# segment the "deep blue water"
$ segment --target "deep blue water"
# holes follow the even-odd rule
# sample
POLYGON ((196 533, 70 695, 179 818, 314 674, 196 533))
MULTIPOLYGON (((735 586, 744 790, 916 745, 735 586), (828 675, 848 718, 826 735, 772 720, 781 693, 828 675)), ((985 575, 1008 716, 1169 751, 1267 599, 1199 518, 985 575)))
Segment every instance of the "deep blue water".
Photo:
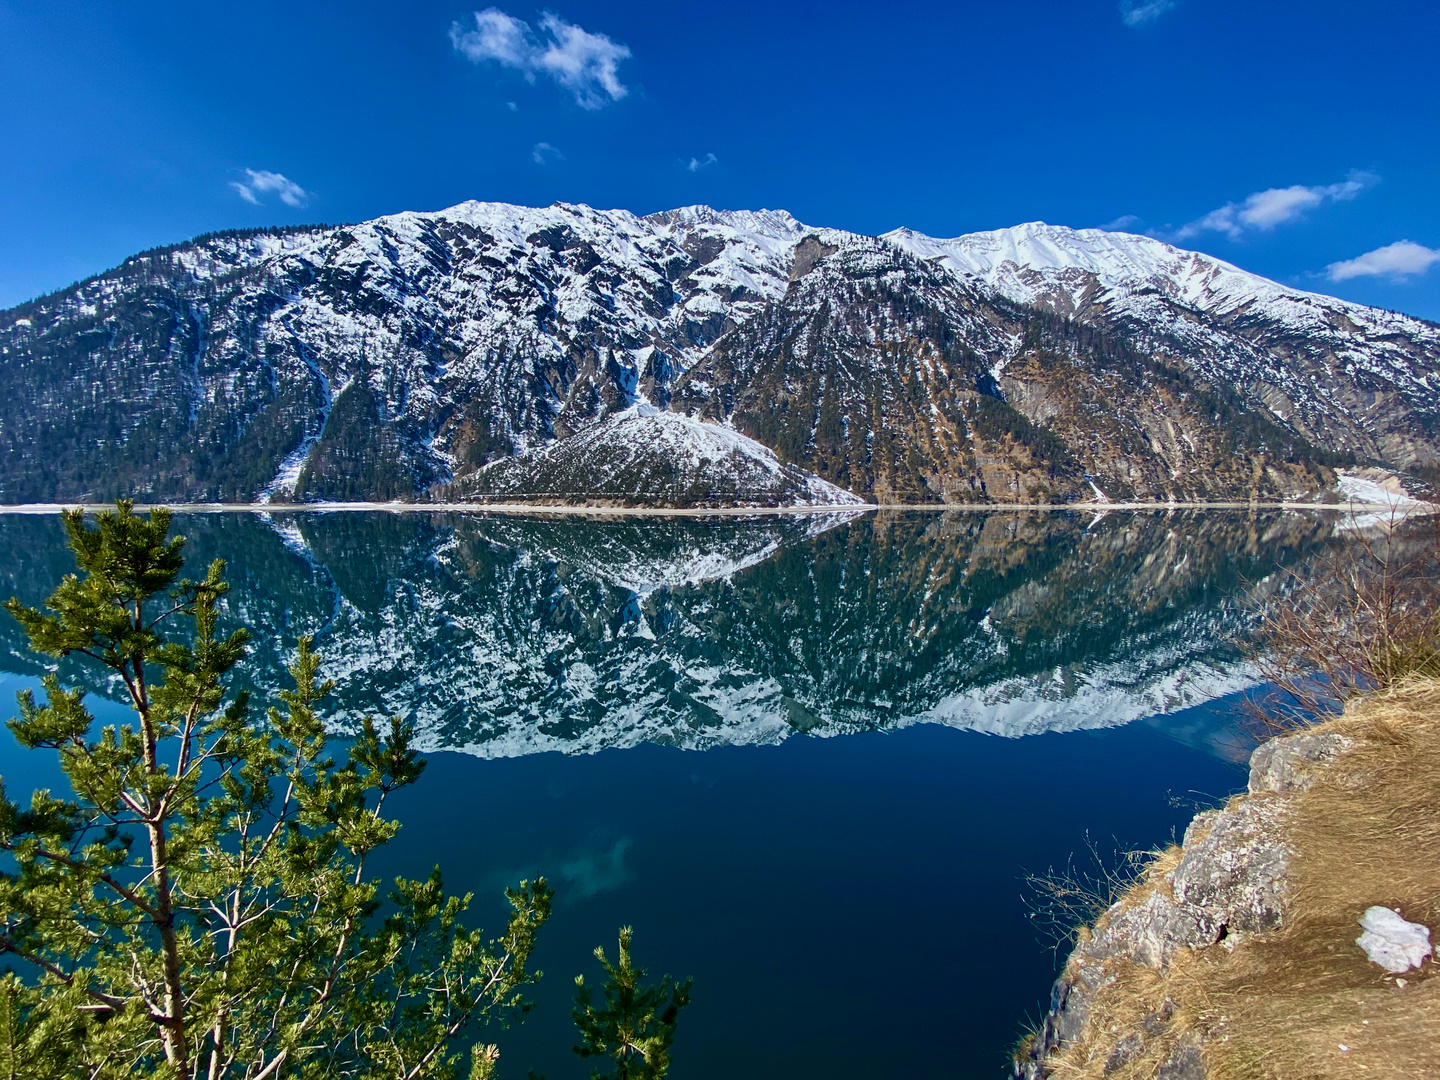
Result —
POLYGON ((612 945, 619 924, 635 926, 635 955, 653 971, 696 976, 695 997, 677 1036, 675 1080, 802 1077, 869 1078, 884 1076, 999 1077, 1025 1014, 1038 1015, 1060 960, 1028 917, 1020 877, 1086 853, 1087 837, 1104 851, 1164 844, 1191 816, 1170 802, 1193 791, 1221 797, 1244 782, 1236 765, 1167 737, 1165 725, 1138 724, 1094 733, 1051 734, 1015 740, 928 726, 828 739, 798 738, 775 747, 724 748, 701 754, 651 747, 574 758, 551 754, 486 763, 451 754, 434 756, 423 784, 407 793, 397 809, 407 828, 384 868, 414 874, 440 862, 452 886, 492 897, 506 880, 543 870, 559 889, 557 909, 535 960, 547 974, 535 996, 541 1007, 526 1027, 502 1040, 502 1061, 560 1078, 589 1076, 581 1061, 566 1053, 570 983, 596 944, 612 945))
MULTIPOLYGON (((522 1027, 483 1036, 501 1045, 501 1076, 518 1080, 532 1067, 553 1080, 588 1077, 589 1065, 570 1054, 573 975, 599 976, 591 951, 631 924, 636 959, 655 974, 694 975, 695 991, 676 1038, 674 1080, 1002 1076, 1025 1018, 1040 1014, 1063 956, 1030 917, 1022 878, 1088 855, 1161 846, 1183 829, 1194 809, 1243 785, 1244 744, 1231 696, 1208 702, 1234 662, 1235 597, 1324 538, 1290 519, 1114 515, 1103 520, 902 516, 808 530, 792 526, 563 524, 316 515, 291 526, 222 517, 182 521, 198 557, 225 556, 233 566, 232 617, 257 630, 256 655, 243 677, 262 692, 277 685, 285 637, 311 630, 327 664, 341 675, 340 718, 367 707, 411 716, 433 745, 423 780, 393 797, 403 833, 371 863, 380 875, 422 876, 439 863, 452 890, 476 892, 476 919, 499 932, 506 884, 544 873, 558 893, 534 961, 547 974, 532 994, 539 1006, 522 1027), (1017 721, 1005 704, 1017 699, 1046 707, 1017 721), (721 577, 673 570, 717 561, 721 577), (998 725, 1018 738, 966 729, 998 725)), ((38 603, 66 567, 48 555, 59 536, 54 519, 0 519, 0 556, 9 555, 8 592, 38 603)), ((0 769, 12 798, 60 778, 44 755, 21 753, 0 736, 0 769)), ((7 628, 0 697, 6 709, 38 669, 7 628)), ((124 711, 91 695, 103 721, 124 711)))
MULTIPOLYGON (((546 975, 531 995, 539 1006, 522 1027, 485 1036, 502 1045, 502 1076, 521 1077, 532 1067, 554 1080, 589 1077, 588 1065, 570 1053, 572 977, 599 974, 590 950, 604 944, 612 956, 618 926, 635 926, 635 958, 653 972, 695 976, 695 993, 676 1040, 674 1080, 737 1078, 1001 1077, 1024 1018, 1038 1014, 1062 959, 1028 916, 1021 878, 1098 847, 1102 853, 1162 845, 1184 828, 1192 810, 1174 804, 1222 797, 1245 779, 1235 762, 1172 737, 1227 731, 1224 703, 1119 728, 1008 739, 932 726, 696 752, 649 746, 576 757, 553 753, 488 761, 454 753, 432 754, 422 782, 393 796, 403 834, 371 864, 381 876, 422 876, 439 863, 451 891, 474 891, 481 925, 502 927, 504 886, 543 872, 557 888, 557 905, 534 959, 546 975)), ((20 751, 6 733, 0 765, 12 798, 35 786, 61 786, 50 758, 20 751)), ((0 675, 5 702, 34 680, 0 675)), ((124 714, 101 706, 101 719, 124 714)))

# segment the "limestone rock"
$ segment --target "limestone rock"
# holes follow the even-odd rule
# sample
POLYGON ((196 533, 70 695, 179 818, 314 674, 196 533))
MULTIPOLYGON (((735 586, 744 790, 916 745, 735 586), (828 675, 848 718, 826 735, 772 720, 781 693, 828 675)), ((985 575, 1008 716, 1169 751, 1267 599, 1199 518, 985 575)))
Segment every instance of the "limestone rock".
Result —
POLYGON ((1304 790, 1309 787, 1315 766, 1326 764, 1350 747, 1352 741, 1336 733, 1301 733, 1284 738, 1274 739, 1262 744, 1252 755, 1249 790, 1252 794, 1265 791, 1280 793, 1304 790))
POLYGON ((1178 949, 1202 947, 1229 940, 1235 934, 1271 930, 1280 924, 1285 873, 1290 853, 1286 846, 1274 838, 1285 808, 1276 800, 1241 800, 1233 807, 1200 814, 1187 831, 1183 858, 1156 889, 1137 903, 1117 904, 1102 918, 1090 943, 1076 951, 1095 961, 1117 956, 1163 970, 1178 949))

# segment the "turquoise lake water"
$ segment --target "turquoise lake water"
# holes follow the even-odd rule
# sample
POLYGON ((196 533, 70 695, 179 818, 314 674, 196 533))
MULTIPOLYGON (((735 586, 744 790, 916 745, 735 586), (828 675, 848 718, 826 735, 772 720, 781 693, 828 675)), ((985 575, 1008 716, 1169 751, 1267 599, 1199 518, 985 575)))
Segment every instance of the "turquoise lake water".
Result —
MULTIPOLYGON (((227 615, 257 634, 242 680, 263 694, 281 684, 280 668, 298 633, 313 633, 336 692, 337 730, 368 712, 409 716, 423 731, 430 768, 393 806, 406 827, 375 869, 418 876, 439 862, 452 890, 475 890, 477 918, 499 929, 504 885, 543 872, 557 888, 556 910, 538 949, 537 1009, 523 1027, 485 1036, 502 1047, 502 1076, 521 1078, 531 1067, 555 1080, 589 1076, 588 1065, 569 1053, 572 976, 599 973, 589 952, 633 924, 637 960, 653 971, 696 977, 675 1047, 674 1079, 895 1076, 1000 1077, 1025 1017, 1039 1014, 1061 960, 1023 899, 1025 873, 1171 840, 1195 810, 1242 786, 1248 744, 1235 707, 1247 677, 1235 645, 1257 600, 1329 541, 1325 520, 1291 513, 1200 513, 971 513, 655 520, 342 513, 177 515, 192 560, 227 559, 234 588, 227 615)), ((53 517, 0 515, 1 591, 37 604, 70 567, 53 517)), ((7 703, 40 672, 11 624, 0 629, 0 692, 7 703)), ((4 741, 0 766, 11 794, 57 781, 49 765, 4 741)), ((104 691, 96 675, 68 662, 61 673, 104 691)))

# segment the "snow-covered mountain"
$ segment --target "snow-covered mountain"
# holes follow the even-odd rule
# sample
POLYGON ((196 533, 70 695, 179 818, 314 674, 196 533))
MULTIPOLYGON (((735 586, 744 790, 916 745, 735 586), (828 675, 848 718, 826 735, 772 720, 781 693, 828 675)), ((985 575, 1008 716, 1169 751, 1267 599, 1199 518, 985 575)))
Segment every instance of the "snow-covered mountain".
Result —
POLYGON ((564 439, 490 463, 446 493, 448 498, 500 500, 508 498, 550 504, 651 503, 750 507, 839 506, 862 504, 861 498, 777 457, 769 448, 730 427, 640 403, 610 414, 564 439))
POLYGON ((1174 356, 1212 383, 1233 385, 1245 399, 1321 446, 1347 450, 1396 465, 1435 465, 1436 417, 1440 410, 1440 327, 1414 318, 1280 285, 1210 256, 1177 248, 1150 237, 1092 229, 1078 230, 1034 223, 940 241, 902 228, 884 237, 898 246, 1016 302, 1117 331, 1148 351, 1174 356), (1386 396, 1396 399, 1399 409, 1376 408, 1386 396))
MULTIPOLYGON (((1440 329, 1426 322, 1293 290, 1148 238, 1035 224, 941 241, 903 230, 876 238, 805 226, 783 211, 729 212, 694 206, 645 217, 562 204, 540 209, 474 201, 434 213, 403 213, 355 225, 219 234, 136 256, 114 270, 0 315, 0 502, 136 495, 168 499, 408 499, 443 493, 538 494, 556 459, 657 462, 686 441, 662 438, 674 425, 615 421, 640 406, 689 414, 710 425, 706 439, 736 446, 729 429, 771 451, 794 474, 765 497, 781 501, 837 486, 866 499, 961 502, 1132 496, 1179 498, 1297 495, 1330 485, 1333 465, 1350 461, 1427 469, 1440 464, 1440 329), (594 425, 614 451, 595 456, 561 447, 594 425)), ((686 499, 708 502, 747 485, 752 453, 715 456, 686 499)), ((577 481, 585 492, 628 488, 631 501, 676 501, 612 472, 577 481)))

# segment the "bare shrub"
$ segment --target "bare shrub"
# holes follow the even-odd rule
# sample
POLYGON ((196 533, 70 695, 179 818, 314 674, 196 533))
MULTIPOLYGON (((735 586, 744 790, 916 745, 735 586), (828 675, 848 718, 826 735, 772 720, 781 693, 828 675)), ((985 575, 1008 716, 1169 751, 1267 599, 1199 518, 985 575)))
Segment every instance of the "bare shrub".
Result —
POLYGON ((1179 850, 1174 845, 1158 850, 1124 850, 1117 843, 1108 857, 1087 832, 1085 842, 1089 858, 1088 863, 1072 854, 1062 868, 1051 867, 1040 873, 1025 872, 1022 878, 1022 897, 1028 917, 1042 939, 1050 942, 1055 950, 1072 946, 1080 935, 1122 896, 1135 891, 1151 878, 1158 863, 1162 870, 1172 868, 1170 854, 1179 850))
POLYGON ((1413 676, 1440 678, 1440 514, 1409 518, 1397 511, 1368 527, 1353 527, 1335 540, 1320 558, 1287 573, 1287 580, 1270 600, 1251 648, 1251 656, 1270 690, 1252 703, 1252 715, 1268 728, 1290 728, 1312 723, 1341 711, 1347 701, 1362 693, 1390 688, 1413 676))

